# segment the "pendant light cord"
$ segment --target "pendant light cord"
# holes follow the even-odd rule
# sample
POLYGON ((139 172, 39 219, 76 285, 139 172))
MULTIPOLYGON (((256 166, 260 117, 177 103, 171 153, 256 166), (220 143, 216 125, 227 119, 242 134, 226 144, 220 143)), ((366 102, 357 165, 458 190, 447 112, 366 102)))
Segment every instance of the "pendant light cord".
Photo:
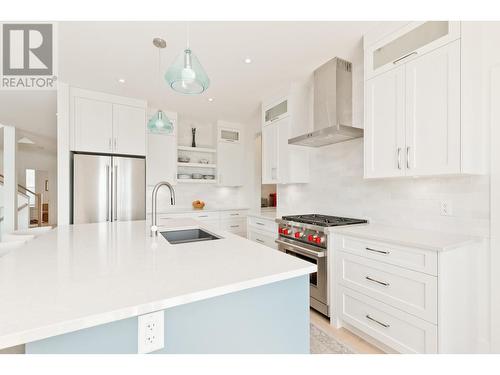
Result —
POLYGON ((186 25, 187 31, 187 49, 191 48, 190 47, 190 28, 189 23, 188 21, 186 25))

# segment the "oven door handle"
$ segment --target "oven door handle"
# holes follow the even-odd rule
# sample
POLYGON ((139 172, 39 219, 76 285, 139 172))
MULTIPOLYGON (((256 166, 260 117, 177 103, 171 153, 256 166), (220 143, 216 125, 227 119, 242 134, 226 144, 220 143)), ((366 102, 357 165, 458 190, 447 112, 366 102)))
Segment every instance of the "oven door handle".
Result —
POLYGON ((304 248, 278 239, 274 241, 279 245, 281 245, 292 248, 294 251, 305 256, 307 256, 312 257, 316 259, 324 257, 326 257, 326 251, 317 252, 315 251, 309 250, 305 248, 304 248))

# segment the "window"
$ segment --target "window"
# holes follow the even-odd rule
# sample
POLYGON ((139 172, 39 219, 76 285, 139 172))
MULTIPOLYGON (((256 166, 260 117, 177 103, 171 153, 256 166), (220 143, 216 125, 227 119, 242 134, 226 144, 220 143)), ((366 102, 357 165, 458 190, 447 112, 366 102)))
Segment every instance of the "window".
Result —
POLYGON ((33 169, 26 169, 26 188, 31 191, 31 192, 27 192, 27 194, 29 197, 29 203, 32 208, 36 205, 36 198, 34 194, 32 192, 36 192, 36 185, 35 170, 33 169))

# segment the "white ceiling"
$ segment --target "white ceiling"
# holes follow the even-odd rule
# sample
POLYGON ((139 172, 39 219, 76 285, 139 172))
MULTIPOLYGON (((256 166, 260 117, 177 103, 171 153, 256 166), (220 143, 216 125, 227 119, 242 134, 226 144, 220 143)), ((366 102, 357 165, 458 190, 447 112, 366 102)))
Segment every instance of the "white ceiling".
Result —
POLYGON ((175 111, 189 117, 212 121, 216 119, 244 122, 257 112, 260 100, 275 89, 307 75, 324 62, 336 56, 348 59, 354 54, 355 48, 360 48, 362 35, 376 22, 193 22, 189 23, 191 48, 200 60, 211 80, 211 87, 201 96, 183 96, 172 91, 165 82, 158 74, 158 51, 152 44, 152 39, 158 36, 167 40, 167 48, 162 51, 162 59, 161 77, 177 55, 185 48, 187 24, 183 22, 61 22, 59 28, 59 79, 77 86, 122 95, 146 99, 152 107, 175 111), (254 61, 249 65, 242 61, 248 56, 254 61), (118 83, 118 78, 125 78, 125 84, 118 83), (213 102, 207 102, 209 97, 215 98, 213 102))

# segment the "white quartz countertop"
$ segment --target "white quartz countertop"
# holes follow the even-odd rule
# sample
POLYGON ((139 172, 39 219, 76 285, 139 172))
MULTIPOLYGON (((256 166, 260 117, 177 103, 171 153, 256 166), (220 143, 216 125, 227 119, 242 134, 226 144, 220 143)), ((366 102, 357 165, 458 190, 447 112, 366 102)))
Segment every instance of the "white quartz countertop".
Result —
POLYGON ((259 210, 252 210, 247 213, 247 216, 249 216, 267 219, 271 219, 274 221, 278 216, 276 208, 262 208, 259 210))
POLYGON ((473 243, 480 239, 470 236, 451 234, 434 231, 412 229, 400 227, 369 223, 365 224, 342 226, 326 228, 329 233, 348 235, 374 240, 395 243, 404 246, 412 246, 437 251, 445 251, 450 250, 473 243))
POLYGON ((148 225, 143 221, 90 224, 59 227, 0 258, 0 349, 155 311, 307 274, 316 271, 316 266, 259 244, 223 231, 214 231, 197 221, 190 219, 172 220, 168 227, 160 230, 201 227, 223 237, 217 240, 171 245, 161 236, 150 238, 148 225))

